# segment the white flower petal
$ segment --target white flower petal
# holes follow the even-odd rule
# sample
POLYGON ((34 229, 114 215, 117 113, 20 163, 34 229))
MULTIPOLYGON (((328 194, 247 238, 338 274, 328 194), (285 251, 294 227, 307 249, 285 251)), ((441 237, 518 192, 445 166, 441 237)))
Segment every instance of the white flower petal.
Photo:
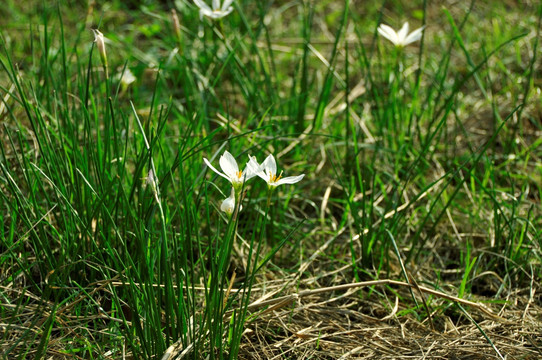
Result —
POLYGON ((233 0, 225 0, 221 7, 221 10, 225 12, 228 11, 230 12, 234 9, 231 6, 233 2, 233 0))
POLYGON ((262 172, 261 166, 258 163, 255 157, 250 157, 249 155, 249 161, 246 163, 245 168, 242 173, 243 180, 245 181, 250 179, 258 175, 259 172, 262 172))
POLYGON ((398 38, 396 33, 390 26, 383 24, 381 24, 377 30, 381 35, 393 43, 397 45, 398 41, 398 38))
POLYGON ((222 12, 218 11, 213 11, 209 14, 205 16, 207 16, 212 19, 214 20, 219 19, 225 16, 222 12))
POLYGON ((409 26, 408 22, 405 22, 404 24, 397 34, 398 39, 400 43, 404 45, 404 41, 407 36, 409 28, 409 26))
POLYGON ((271 154, 262 162, 261 166, 265 171, 267 176, 267 180, 269 180, 269 176, 275 176, 277 172, 277 168, 276 163, 274 156, 271 154))
POLYGON ((276 186, 284 184, 292 184, 296 183, 300 181, 304 178, 305 174, 300 175, 282 178, 273 184, 274 185, 276 186))
POLYGON ((204 2, 201 0, 193 0, 196 5, 196 6, 200 8, 200 12, 204 14, 205 15, 207 15, 207 13, 211 13, 212 11, 210 7, 204 2))
POLYGON ((200 17, 206 16, 212 19, 219 19, 225 17, 233 11, 233 7, 231 5, 233 2, 233 0, 225 0, 221 6, 221 0, 212 0, 212 8, 207 5, 203 0, 193 0, 196 5, 200 10, 200 17))
POLYGON ((208 10, 202 9, 200 11, 200 18, 204 18, 202 17, 205 16, 212 18, 217 18, 216 14, 212 10, 208 10))
POLYGON ((219 17, 224 17, 228 15, 234 10, 233 7, 230 7, 226 10, 221 12, 221 16, 219 17))
POLYGON ((415 30, 407 36, 405 40, 404 41, 404 45, 407 45, 413 42, 420 40, 422 36, 422 33, 424 29, 424 27, 422 27, 415 30))
POLYGON ((263 165, 264 164, 260 165, 257 160, 255 156, 249 156, 250 159, 246 166, 246 171, 251 173, 254 176, 258 176, 264 180, 267 181, 269 180, 269 176, 267 176, 264 170, 263 165))
POLYGON ((213 171, 219 175, 231 181, 231 179, 226 175, 219 171, 213 166, 211 164, 206 158, 203 158, 204 161, 207 166, 213 171))
POLYGON ((228 151, 225 151, 223 155, 221 156, 219 161, 221 168, 225 174, 231 178, 232 179, 238 179, 239 168, 235 159, 228 151))
POLYGON ((249 162, 247 162, 246 167, 247 170, 249 170, 254 173, 262 172, 262 168, 260 164, 258 162, 255 156, 249 156, 249 162))

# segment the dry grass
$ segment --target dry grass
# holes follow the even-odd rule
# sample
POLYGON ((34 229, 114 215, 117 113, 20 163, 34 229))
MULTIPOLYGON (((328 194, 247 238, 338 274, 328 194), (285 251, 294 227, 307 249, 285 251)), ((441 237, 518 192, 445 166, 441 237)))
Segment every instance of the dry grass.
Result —
POLYGON ((492 300, 479 297, 470 300, 486 304, 484 306, 499 314, 499 318, 492 317, 474 308, 464 307, 464 313, 449 301, 437 298, 432 298, 428 305, 431 312, 431 320, 426 316, 423 307, 416 309, 412 307, 407 287, 377 288, 373 290, 379 292, 387 301, 375 301, 375 296, 369 297, 368 290, 359 291, 354 289, 342 292, 326 293, 306 298, 300 298, 294 303, 264 314, 250 323, 245 332, 240 359, 370 359, 374 358, 391 359, 407 358, 418 359, 488 359, 492 358, 523 359, 539 359, 542 355, 542 309, 539 296, 534 289, 515 290, 515 294, 510 294, 504 304, 493 304, 486 302, 492 300))
MULTIPOLYGON (((372 289, 381 296, 369 296, 369 290, 354 288, 308 296, 293 296, 294 301, 278 302, 254 317, 246 327, 240 353, 239 359, 401 359, 405 358, 418 359, 539 359, 542 355, 542 316, 541 297, 534 288, 516 289, 501 303, 491 303, 491 299, 479 297, 469 299, 482 305, 499 316, 491 316, 474 307, 463 306, 465 312, 460 311, 451 301, 437 297, 424 297, 431 312, 431 318, 427 317, 418 294, 419 309, 413 307, 408 287, 403 286, 377 286, 372 289)), ((56 325, 51 329, 52 337, 47 350, 47 359, 69 359, 74 358, 65 352, 67 345, 98 341, 103 334, 96 324, 121 320, 111 318, 104 314, 85 318, 70 314, 69 309, 81 299, 74 299, 61 308, 54 309, 56 325), (88 338, 74 337, 85 324, 92 325, 87 327, 88 338)), ((3 349, 22 347, 26 349, 26 344, 19 344, 22 333, 33 332, 39 340, 54 306, 28 293, 20 293, 13 289, 3 288, 4 295, 25 304, 23 312, 2 303, 5 312, 12 310, 17 319, 4 318, 0 328, 10 334, 3 341, 3 349)), ((284 287, 282 282, 270 282, 266 288, 270 294, 284 287)), ((175 347, 168 359, 179 359, 183 349, 175 347)), ((114 359, 107 350, 103 349, 100 359, 114 359)), ((123 340, 119 339, 118 347, 123 348, 123 340)), ((262 297, 261 288, 254 296, 262 297)), ((103 284, 95 290, 107 288, 103 284)), ((34 352, 30 351, 27 355, 30 359, 34 352)), ((301 283, 299 290, 307 286, 301 283)), ((127 360, 131 358, 129 354, 125 354, 127 360)))
MULTIPOLYGON (((495 214, 485 198, 473 204, 467 184, 458 207, 450 207, 441 222, 422 236, 427 239, 418 262, 405 263, 411 285, 394 280, 381 280, 363 287, 355 284, 357 272, 352 269, 350 247, 360 247, 351 220, 342 230, 337 228, 346 210, 343 201, 333 201, 346 193, 334 178, 328 153, 323 149, 313 176, 319 180, 315 184, 324 186, 307 192, 307 199, 294 200, 295 214, 316 220, 306 231, 314 236, 312 243, 304 244, 305 260, 301 261, 285 247, 276 257, 276 261, 259 277, 252 294, 251 316, 246 325, 238 359, 538 359, 542 357, 542 289, 531 263, 514 264, 503 255, 492 253, 490 246, 499 240, 483 222, 493 223, 495 214), (457 298, 465 270, 461 257, 466 243, 472 244, 474 256, 479 256, 482 271, 469 280, 465 298, 457 298)), ((131 308, 127 305, 121 309, 127 322, 110 316, 112 286, 129 286, 111 278, 89 284, 74 298, 59 299, 56 305, 30 292, 31 281, 49 288, 47 280, 37 267, 31 267, 27 273, 11 271, 10 265, 2 265, 0 295, 0 358, 8 359, 6 354, 26 354, 26 358, 35 358, 47 331, 51 333, 44 359, 81 359, 68 350, 91 345, 88 354, 104 359, 132 359, 125 338, 111 332, 111 324, 130 325, 131 308), (33 339, 35 346, 28 346, 29 339, 33 339), (115 345, 110 339, 116 336, 118 340, 115 345)), ((456 115, 470 114, 459 127, 452 118, 447 122, 450 143, 448 159, 460 157, 485 143, 495 130, 491 102, 481 97, 478 88, 467 93, 456 115)), ((495 153, 503 174, 521 172, 532 186, 527 188, 519 208, 503 208, 504 214, 513 217, 526 217, 532 207, 540 210, 540 192, 536 191, 540 178, 540 160, 536 155, 514 158, 499 153, 501 144, 497 142, 495 153)), ((443 184, 438 183, 428 191, 412 182, 396 211, 401 212, 407 224, 404 236, 408 240, 430 207, 432 194, 443 184), (409 208, 410 200, 417 204, 409 208)), ((524 110, 523 126, 520 139, 526 150, 540 138, 540 130, 534 123, 541 118, 542 104, 535 98, 524 110)), ((396 253, 388 250, 389 272, 367 268, 368 273, 389 279, 403 279, 396 253)), ((275 50, 290 54, 304 40, 276 31, 275 50)), ((440 163, 441 157, 435 156, 427 172, 425 185, 439 178, 458 164, 440 163)), ((315 48, 330 48, 334 35, 323 18, 315 21, 323 35, 314 40, 315 48)), ((501 101, 507 91, 516 95, 522 88, 502 89, 497 74, 487 71, 487 76, 496 79, 490 92, 501 101)), ((343 110, 344 98, 341 91, 329 106, 324 125, 332 124, 332 115, 343 110)), ((294 147, 323 146, 302 135, 281 151, 286 153, 294 147)), ((167 359, 189 358, 191 352, 174 345, 167 355, 167 359)), ((353 74, 361 92, 351 92, 349 102, 355 105, 365 90, 360 74, 353 74)), ((504 117, 517 103, 517 97, 499 102, 500 116, 504 117)), ((519 58, 529 58, 531 34, 518 45, 519 58)), ((442 11, 434 2, 427 12, 427 17, 436 18, 442 11)), ((488 4, 480 1, 472 16, 482 17, 488 4)), ((236 263, 240 269, 246 265, 242 249, 237 249, 236 263)), ((459 55, 452 58, 453 67, 467 71, 459 55)), ((464 11, 464 4, 448 3, 452 13, 464 11)), ((384 9, 385 21, 393 17, 394 9, 384 9)), ((443 36, 436 23, 431 30, 435 37, 443 36)), ((533 227, 541 226, 541 217, 533 216, 533 227)), ((512 21, 521 21, 521 14, 510 13, 512 21)), ((0 133, 3 142, 9 142, 2 126, 0 133)), ((68 288, 49 287, 51 294, 68 288)), ((280 24, 286 21, 279 16, 270 20, 280 24)), ((16 163, 15 151, 5 158, 16 163)), ((389 195, 391 184, 376 204, 389 195)), ((540 80, 533 75, 533 86, 540 86, 540 80)), ((515 69, 510 76, 520 76, 521 69, 515 69)), ((506 204, 505 189, 503 184, 502 203, 506 204)), ((480 23, 489 32, 490 22, 480 23)), ((490 63, 492 72, 501 65, 490 63)), ((35 258, 25 258, 28 263, 38 262, 35 258)), ((232 124, 234 134, 243 133, 232 124)), ((244 280, 241 273, 234 287, 244 280)), ((540 65, 535 65, 535 72, 540 73, 540 65)), ((470 44, 474 49, 478 44, 473 40, 470 44)), ((541 248, 527 250, 539 253, 541 248)))

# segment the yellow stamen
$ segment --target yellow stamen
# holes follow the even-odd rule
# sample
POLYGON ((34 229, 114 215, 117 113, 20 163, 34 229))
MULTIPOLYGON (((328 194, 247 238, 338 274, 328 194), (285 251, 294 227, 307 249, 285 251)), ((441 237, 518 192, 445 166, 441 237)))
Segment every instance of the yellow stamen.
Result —
POLYGON ((280 180, 282 176, 282 170, 278 177, 276 176, 278 175, 270 173, 270 183, 274 183, 280 180))
POLYGON ((238 171, 237 170, 236 174, 239 179, 241 179, 242 175, 242 170, 238 171))

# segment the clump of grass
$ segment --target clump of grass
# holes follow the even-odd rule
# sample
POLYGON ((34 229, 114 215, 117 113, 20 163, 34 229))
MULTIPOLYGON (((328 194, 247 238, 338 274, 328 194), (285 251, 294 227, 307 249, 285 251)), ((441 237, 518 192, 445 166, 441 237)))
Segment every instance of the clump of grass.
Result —
MULTIPOLYGON (((525 305, 524 320, 535 307, 541 274, 540 144, 538 62, 541 7, 518 6, 507 12, 502 6, 473 3, 441 9, 430 4, 357 7, 350 3, 311 3, 279 5, 238 1, 233 12, 219 21, 199 19, 198 10, 190 1, 177 4, 178 23, 169 10, 150 2, 131 10, 114 1, 109 9, 41 5, 39 15, 9 4, 2 10, 28 20, 29 25, 9 21, 1 34, 0 75, 0 182, 2 205, 0 228, 0 305, 2 357, 156 358, 181 354, 193 358, 234 358, 248 356, 251 347, 271 356, 321 356, 331 348, 337 357, 348 356, 330 345, 329 337, 341 342, 330 319, 361 318, 364 312, 385 312, 380 318, 441 331, 449 325, 481 332, 489 349, 499 357, 515 352, 497 340, 491 326, 460 305, 481 298, 511 322, 519 310, 506 311, 511 297, 525 305), (302 182, 270 192, 264 182, 251 181, 235 191, 235 208, 230 217, 219 211, 231 185, 207 172, 202 158, 212 159, 227 150, 240 158, 275 156, 287 173, 306 173, 302 182), (377 29, 382 22, 397 27, 407 20, 425 28, 420 42, 399 49, 378 36, 377 29), (90 28, 98 28, 104 35, 108 63, 102 62, 90 28), (347 290, 351 282, 375 280, 368 290, 347 290), (283 348, 295 338, 311 340, 299 347, 283 348), (311 306, 289 306, 302 297, 311 306), (113 21, 133 17, 132 26, 113 21), (133 74, 134 79, 122 82, 124 74, 133 74), (429 288, 447 297, 421 291, 429 288), (258 297, 266 307, 259 312, 258 297), (401 279, 404 289, 393 288, 401 279)), ((533 315, 528 326, 541 322, 533 315)))

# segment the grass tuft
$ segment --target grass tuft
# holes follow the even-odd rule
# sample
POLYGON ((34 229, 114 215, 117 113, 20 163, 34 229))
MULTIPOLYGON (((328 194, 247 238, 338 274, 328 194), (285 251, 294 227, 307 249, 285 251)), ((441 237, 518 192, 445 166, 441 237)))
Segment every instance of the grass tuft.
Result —
POLYGON ((42 358, 141 359, 333 358, 370 357, 470 357, 485 353, 496 358, 535 358, 542 353, 540 284, 542 275, 541 120, 539 43, 542 5, 472 1, 438 5, 424 0, 417 3, 296 2, 280 3, 234 1, 232 13, 220 19, 200 18, 196 4, 190 1, 110 1, 107 5, 34 1, 23 4, 8 0, 0 10, 0 355, 8 359, 42 358), (235 208, 230 214, 221 211, 222 202, 231 194, 232 184, 209 169, 203 158, 218 168, 225 150, 232 154, 243 171, 251 156, 261 160, 273 154, 284 177, 306 174, 299 183, 281 185, 272 191, 258 176, 234 188, 235 208), (421 40, 398 48, 377 33, 380 23, 397 29, 408 20, 412 29, 424 26, 421 40), (99 30, 105 37, 96 41, 91 29, 99 30))

